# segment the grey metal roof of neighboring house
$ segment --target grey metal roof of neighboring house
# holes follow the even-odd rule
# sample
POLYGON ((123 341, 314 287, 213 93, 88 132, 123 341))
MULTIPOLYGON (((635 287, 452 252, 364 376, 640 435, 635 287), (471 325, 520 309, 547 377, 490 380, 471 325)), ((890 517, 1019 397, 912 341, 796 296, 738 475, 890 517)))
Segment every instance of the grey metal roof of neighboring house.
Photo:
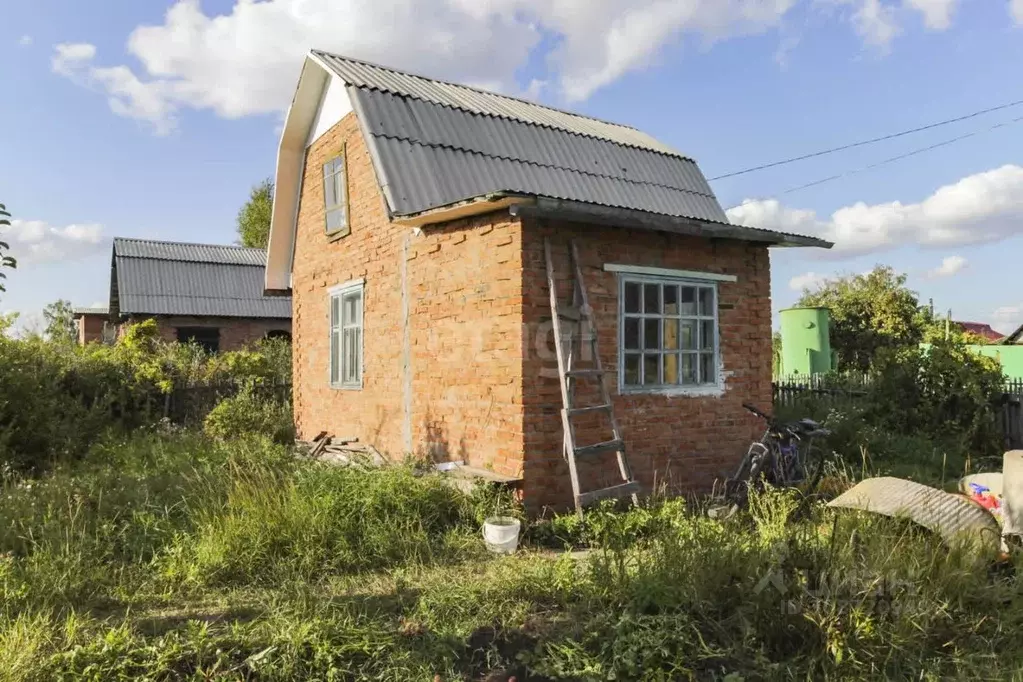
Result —
POLYGON ((73 316, 87 315, 106 315, 109 311, 108 307, 73 307, 72 312, 73 316))
POLYGON ((263 249, 226 245, 217 245, 148 240, 115 237, 115 252, 118 256, 176 261, 265 266, 267 253, 263 249))
POLYGON ((314 50, 313 54, 347 84, 352 104, 364 128, 391 215, 409 216, 498 192, 547 197, 725 224, 729 221, 696 163, 641 131, 458 85, 445 83, 314 50))
POLYGON ((263 296, 265 256, 264 250, 239 247, 115 238, 113 250, 114 285, 116 290, 111 297, 118 314, 209 316, 287 319, 291 317, 291 297, 263 296))

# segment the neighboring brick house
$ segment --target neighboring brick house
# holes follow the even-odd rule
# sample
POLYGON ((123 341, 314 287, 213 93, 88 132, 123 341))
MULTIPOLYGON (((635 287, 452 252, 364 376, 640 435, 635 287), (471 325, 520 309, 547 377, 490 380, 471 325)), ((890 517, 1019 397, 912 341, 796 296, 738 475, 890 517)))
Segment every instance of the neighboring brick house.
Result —
MULTIPOLYGON (((558 286, 568 286, 568 239, 578 245, 605 366, 617 368, 613 401, 635 475, 648 488, 665 482, 678 490, 707 490, 718 476, 731 470, 763 426, 741 408, 742 401, 771 405, 771 323, 769 246, 831 246, 817 239, 731 225, 695 163, 640 131, 461 86, 439 82, 313 50, 306 59, 281 139, 266 275, 267 292, 293 296, 294 414, 302 438, 322 432, 357 437, 396 457, 410 451, 465 462, 518 480, 527 505, 563 505, 571 501, 569 474, 562 453, 561 398, 552 341, 543 241, 549 236, 558 259, 558 286)), ((586 488, 619 481, 613 453, 579 466, 586 488)))
POLYGON ((85 307, 81 308, 73 308, 72 313, 76 325, 78 344, 83 345, 94 342, 101 343, 111 340, 115 335, 116 331, 109 321, 109 310, 105 307, 85 307))
POLYGON ((110 290, 110 318, 123 328, 123 324, 151 318, 155 319, 161 336, 168 341, 193 341, 212 351, 236 350, 266 337, 291 338, 291 298, 263 295, 263 280, 267 253, 261 249, 230 246, 114 238, 110 290))

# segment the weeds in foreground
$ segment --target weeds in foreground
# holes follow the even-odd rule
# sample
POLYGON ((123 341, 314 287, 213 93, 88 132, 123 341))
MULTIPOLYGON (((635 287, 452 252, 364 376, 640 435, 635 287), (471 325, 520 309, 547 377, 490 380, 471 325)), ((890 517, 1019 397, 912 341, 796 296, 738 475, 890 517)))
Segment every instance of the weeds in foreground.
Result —
POLYGON ((499 670, 523 680, 1022 679, 1023 649, 1016 637, 1023 619, 1023 584, 1014 572, 978 570, 976 557, 953 551, 914 526, 888 519, 836 512, 777 490, 752 496, 749 512, 714 521, 683 500, 655 499, 632 511, 604 504, 585 517, 559 516, 529 527, 525 551, 504 559, 484 554, 479 537, 479 520, 507 500, 463 495, 409 466, 378 472, 329 468, 298 460, 268 441, 224 443, 183 432, 105 444, 78 464, 36 480, 8 480, 0 504, 0 679, 17 680, 421 680, 482 680, 499 670), (583 557, 533 550, 540 544, 591 547, 583 557))

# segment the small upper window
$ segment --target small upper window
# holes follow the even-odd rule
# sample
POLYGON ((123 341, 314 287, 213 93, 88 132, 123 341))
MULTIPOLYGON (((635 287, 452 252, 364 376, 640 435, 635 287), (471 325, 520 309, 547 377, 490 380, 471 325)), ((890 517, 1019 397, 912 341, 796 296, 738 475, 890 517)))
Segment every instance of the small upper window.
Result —
POLYGON ((332 236, 343 236, 349 233, 348 200, 345 155, 344 150, 338 156, 324 164, 323 169, 325 216, 325 233, 332 236))

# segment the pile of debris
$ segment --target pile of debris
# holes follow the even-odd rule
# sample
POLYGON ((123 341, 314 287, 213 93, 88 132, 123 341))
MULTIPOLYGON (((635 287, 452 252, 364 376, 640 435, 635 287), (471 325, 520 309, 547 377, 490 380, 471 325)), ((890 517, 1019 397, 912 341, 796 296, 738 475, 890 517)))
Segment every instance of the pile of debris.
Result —
POLYGON ((363 445, 358 443, 359 438, 351 437, 335 437, 323 431, 310 441, 296 440, 296 447, 306 456, 313 459, 343 466, 356 465, 366 467, 382 467, 387 461, 378 450, 371 445, 367 444, 363 445))

